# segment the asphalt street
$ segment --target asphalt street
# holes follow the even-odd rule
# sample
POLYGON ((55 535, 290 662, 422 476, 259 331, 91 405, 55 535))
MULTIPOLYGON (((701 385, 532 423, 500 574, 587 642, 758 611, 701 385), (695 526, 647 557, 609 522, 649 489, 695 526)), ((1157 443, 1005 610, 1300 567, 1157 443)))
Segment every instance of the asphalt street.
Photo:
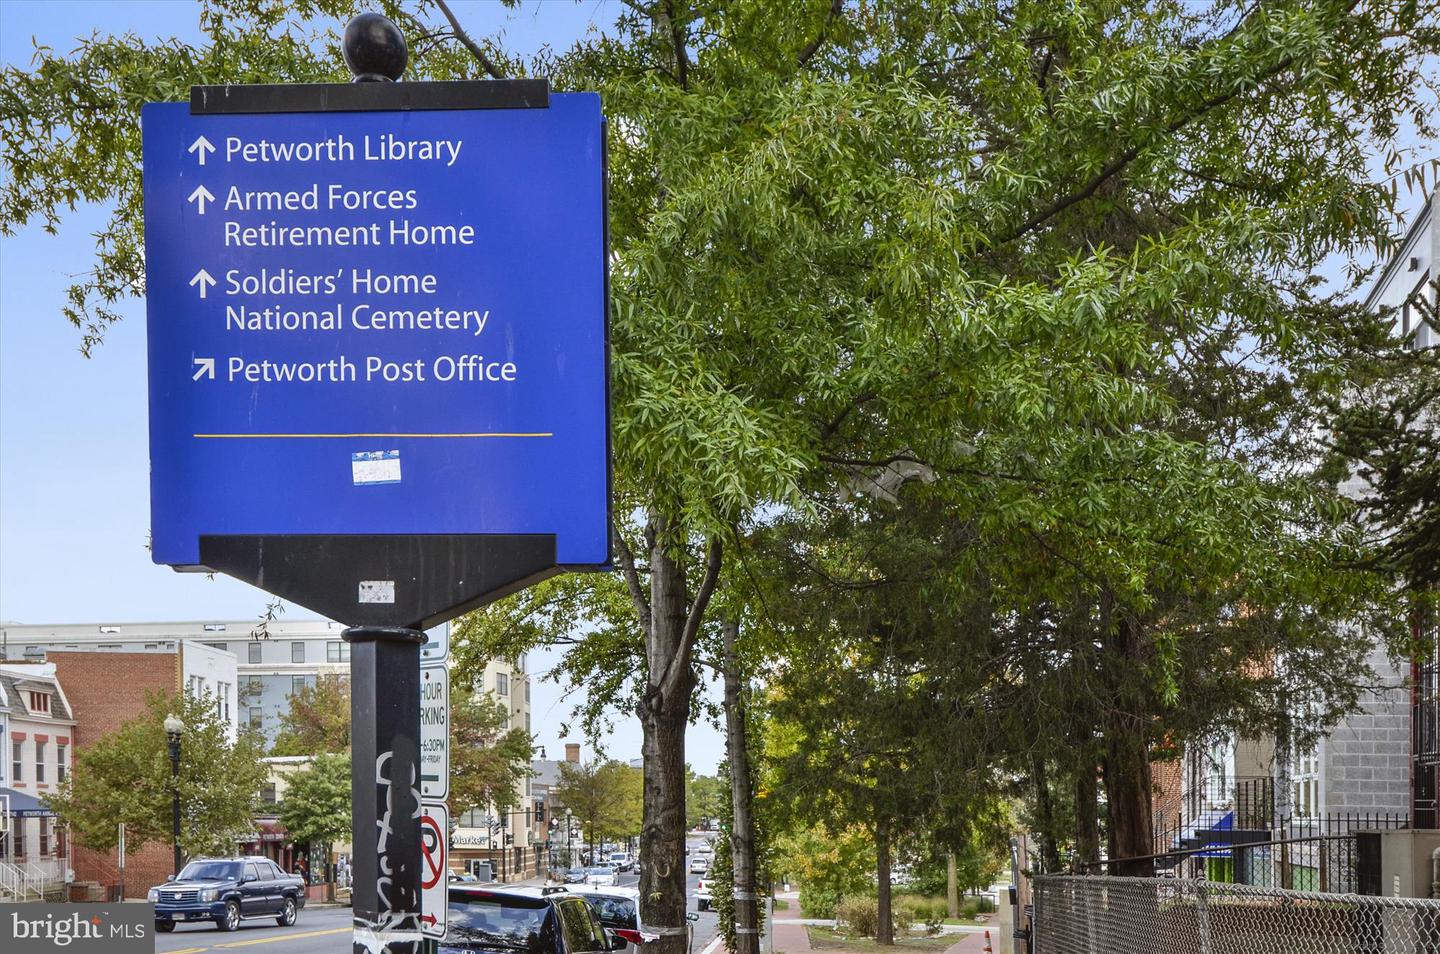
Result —
POLYGON ((296 926, 289 928, 278 927, 273 918, 243 922, 239 930, 233 933, 220 932, 213 924, 179 924, 173 933, 156 935, 156 954, 197 954, 201 952, 252 951, 256 954, 337 954, 350 951, 351 912, 348 907, 307 908, 301 911, 296 926))

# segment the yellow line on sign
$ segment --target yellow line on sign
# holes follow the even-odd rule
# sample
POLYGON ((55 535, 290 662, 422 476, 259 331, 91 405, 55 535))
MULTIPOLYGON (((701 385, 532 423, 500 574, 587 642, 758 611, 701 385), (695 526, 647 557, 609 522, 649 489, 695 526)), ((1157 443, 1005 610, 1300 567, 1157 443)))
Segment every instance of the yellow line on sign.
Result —
POLYGON ((352 932, 352 927, 279 935, 215 945, 219 949, 228 949, 293 940, 304 938, 310 938, 352 932))
POLYGON ((195 433, 192 437, 203 439, 280 439, 303 438, 545 438, 554 437, 553 432, 478 432, 476 433, 195 433))

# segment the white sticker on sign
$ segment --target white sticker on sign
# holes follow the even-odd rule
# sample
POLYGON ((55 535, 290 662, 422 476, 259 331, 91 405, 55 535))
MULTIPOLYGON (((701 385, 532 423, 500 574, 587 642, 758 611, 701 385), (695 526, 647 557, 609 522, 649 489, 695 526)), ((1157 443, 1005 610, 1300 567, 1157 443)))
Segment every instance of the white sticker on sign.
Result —
POLYGON ((390 580, 359 581, 358 602, 363 603, 370 603, 393 604, 395 600, 395 582, 390 580))
POLYGON ((398 448, 397 450, 354 453, 351 454, 352 480, 355 485, 369 485, 399 483, 401 479, 401 468, 398 448))

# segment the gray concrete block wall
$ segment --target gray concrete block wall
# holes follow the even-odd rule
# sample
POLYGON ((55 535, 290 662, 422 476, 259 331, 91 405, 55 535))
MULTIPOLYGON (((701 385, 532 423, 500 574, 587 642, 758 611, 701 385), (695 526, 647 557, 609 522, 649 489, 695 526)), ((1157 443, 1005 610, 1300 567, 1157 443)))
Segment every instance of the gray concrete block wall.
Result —
POLYGON ((1320 745, 1323 812, 1404 813, 1410 810, 1410 696, 1408 674, 1395 669, 1383 651, 1377 650, 1367 659, 1378 678, 1376 684, 1385 688, 1366 692, 1361 698, 1361 709, 1341 722, 1320 745))

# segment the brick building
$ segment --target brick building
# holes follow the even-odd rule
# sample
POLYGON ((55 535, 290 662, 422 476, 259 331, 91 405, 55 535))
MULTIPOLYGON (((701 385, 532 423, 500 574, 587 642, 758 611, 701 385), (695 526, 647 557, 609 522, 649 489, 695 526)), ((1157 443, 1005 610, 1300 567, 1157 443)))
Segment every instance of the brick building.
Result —
MULTIPOLYGON (((200 644, 181 641, 174 649, 143 652, 47 651, 46 660, 54 664, 75 718, 75 750, 82 772, 85 747, 144 713, 146 695, 159 692, 173 694, 187 691, 216 697, 220 715, 234 726, 236 717, 233 694, 236 681, 234 656, 200 644), (224 695, 227 685, 232 695, 224 695)), ((126 858, 125 897, 144 898, 148 888, 165 880, 173 869, 171 845, 151 842, 126 858)), ((114 851, 96 852, 78 843, 73 846, 75 881, 107 886, 119 884, 119 871, 114 851)))

